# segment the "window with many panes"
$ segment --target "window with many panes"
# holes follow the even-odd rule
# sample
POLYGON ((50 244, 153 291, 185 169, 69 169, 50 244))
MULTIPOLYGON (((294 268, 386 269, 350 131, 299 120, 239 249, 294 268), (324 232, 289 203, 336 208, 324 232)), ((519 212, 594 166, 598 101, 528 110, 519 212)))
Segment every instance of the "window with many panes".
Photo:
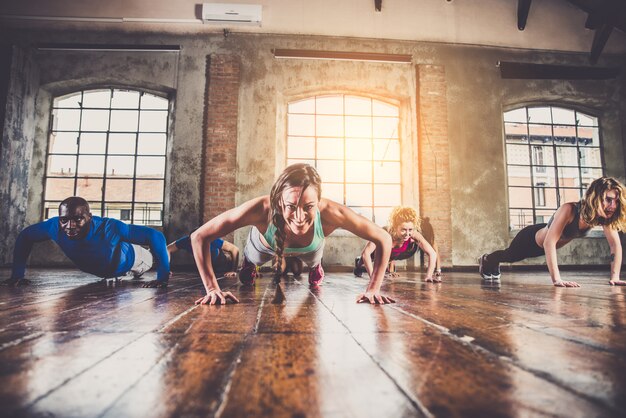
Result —
POLYGON ((56 215, 59 203, 68 196, 78 195, 89 201, 94 215, 116 218, 129 223, 160 226, 163 222, 163 211, 169 102, 166 98, 139 91, 116 89, 97 89, 77 92, 54 99, 50 127, 44 198, 44 214, 46 218, 56 215))
POLYGON ((399 110, 397 106, 381 101, 365 97, 346 95, 329 95, 312 97, 288 103, 287 164, 306 162, 316 167, 323 181, 322 190, 323 196, 349 207, 380 225, 386 224, 389 212, 395 206, 401 204, 401 176, 399 134, 399 110))
POLYGON ((598 119, 575 110, 552 106, 537 106, 535 107, 524 107, 504 112, 507 164, 510 229, 519 229, 535 223, 546 222, 558 207, 564 203, 579 200, 590 182, 603 175, 599 134, 598 119))

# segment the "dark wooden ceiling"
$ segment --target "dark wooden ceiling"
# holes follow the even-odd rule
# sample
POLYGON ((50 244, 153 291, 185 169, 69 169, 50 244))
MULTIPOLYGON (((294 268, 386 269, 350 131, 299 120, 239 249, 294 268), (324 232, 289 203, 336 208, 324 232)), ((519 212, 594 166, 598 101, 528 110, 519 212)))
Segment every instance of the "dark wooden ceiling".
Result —
MULTIPOLYGON (((592 64, 597 63, 598 59, 602 52, 613 30, 616 29, 626 33, 626 0, 564 0, 583 10, 588 15, 585 25, 586 29, 595 31, 589 59, 592 64)), ((532 3, 532 0, 518 0, 518 30, 524 30, 532 3)))

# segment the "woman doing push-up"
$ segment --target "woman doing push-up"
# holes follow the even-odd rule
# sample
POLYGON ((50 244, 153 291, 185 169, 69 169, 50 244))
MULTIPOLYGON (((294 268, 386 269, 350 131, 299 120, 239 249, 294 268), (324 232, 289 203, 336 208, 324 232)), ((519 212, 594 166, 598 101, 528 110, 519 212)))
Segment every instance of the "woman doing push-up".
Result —
POLYGON ((276 271, 280 274, 284 257, 298 258, 309 266, 309 285, 314 286, 320 285, 325 275, 321 263, 325 238, 337 228, 343 228, 366 240, 373 242, 377 250, 371 278, 365 292, 358 296, 357 302, 382 303, 393 303, 393 299, 379 294, 392 246, 390 235, 381 228, 345 206, 321 197, 321 180, 316 170, 308 164, 294 164, 286 168, 275 182, 269 195, 250 200, 213 218, 193 233, 191 239, 195 260, 206 290, 206 296, 197 300, 195 304, 206 304, 225 303, 227 298, 238 301, 232 293, 221 291, 212 267, 209 246, 204 244, 244 226, 252 226, 243 253, 243 263, 240 273, 240 281, 245 284, 253 284, 257 274, 256 266, 273 260, 276 271))
POLYGON ((611 270, 609 284, 614 285, 626 285, 626 281, 619 280, 622 258, 622 250, 618 231, 626 231, 626 193, 623 185, 612 177, 603 177, 593 181, 589 186, 583 199, 578 202, 571 202, 561 205, 553 215, 547 224, 543 223, 525 227, 515 237, 508 248, 481 256, 479 260, 479 271, 484 280, 500 280, 499 263, 504 262, 512 263, 528 258, 545 255, 548 268, 554 286, 563 287, 581 287, 577 282, 561 280, 556 254, 556 250, 569 242, 573 239, 586 236, 593 227, 601 225, 610 248, 611 260, 611 270))
MULTIPOLYGON (((435 269, 437 262, 437 253, 421 233, 420 226, 420 220, 415 209, 407 206, 400 206, 393 208, 389 217, 388 224, 385 228, 392 238, 393 246, 391 252, 389 267, 389 275, 393 277, 397 276, 394 260, 404 260, 410 258, 420 249, 428 254, 429 260, 425 281, 438 283, 442 281, 440 273, 434 276, 435 269)), ((373 270, 372 261, 375 257, 376 247, 372 242, 368 242, 364 248, 360 257, 355 258, 355 267, 353 271, 355 276, 360 277, 367 271, 369 275, 373 270)))

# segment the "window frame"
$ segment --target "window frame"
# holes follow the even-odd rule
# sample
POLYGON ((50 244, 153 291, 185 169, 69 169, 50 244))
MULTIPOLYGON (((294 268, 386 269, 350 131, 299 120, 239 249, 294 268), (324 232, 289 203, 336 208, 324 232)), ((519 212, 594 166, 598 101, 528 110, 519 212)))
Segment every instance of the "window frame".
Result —
MULTIPOLYGON (((92 214, 108 218, 110 210, 130 210, 130 220, 122 221, 132 224, 163 228, 165 220, 167 167, 168 167, 168 142, 170 137, 172 102, 168 94, 130 86, 97 86, 86 88, 80 88, 52 96, 49 113, 50 117, 46 141, 45 164, 43 175, 42 206, 42 218, 47 219, 53 215, 52 210, 61 201, 47 197, 48 179, 73 179, 72 195, 77 196, 80 180, 101 182, 101 189, 98 200, 92 197, 87 199, 92 206, 92 214), (132 184, 130 200, 107 200, 107 180, 130 180, 132 184), (162 181, 161 200, 157 202, 151 201, 137 200, 138 181, 162 181), (133 159, 132 175, 116 178, 107 172, 110 157, 128 157, 133 159), (106 111, 108 119, 106 130, 83 130, 83 111, 106 111), (162 176, 141 177, 138 173, 138 163, 140 158, 158 158, 163 160, 162 176), (112 116, 114 112, 135 111, 138 116, 135 130, 112 129, 112 116), (52 152, 52 136, 59 133, 76 134, 76 145, 74 152, 52 152), (72 175, 53 175, 49 171, 52 156, 65 156, 75 158, 72 175), (79 175, 79 161, 81 157, 103 157, 103 171, 101 175, 79 175), (140 135, 164 135, 164 146, 163 153, 154 153, 140 152, 140 135), (141 115, 151 112, 165 112, 165 117, 163 130, 141 130, 141 115), (127 135, 134 138, 134 152, 128 153, 110 152, 111 135, 127 135), (102 153, 92 152, 81 152, 81 138, 85 134, 104 135, 104 149, 102 153), (78 127, 74 129, 58 129, 58 110, 79 110, 78 127), (107 91, 109 95, 109 102, 107 107, 93 106, 83 106, 85 94, 107 91), (113 105, 115 92, 138 93, 138 101, 134 107, 113 105), (163 100, 162 106, 142 107, 142 99, 147 95, 163 100), (65 107, 59 104, 59 100, 70 99, 76 96, 79 104, 75 107, 65 107), (141 219, 136 216, 139 211, 149 214, 141 219), (158 219, 151 219, 150 213, 159 213, 158 219), (109 207, 112 204, 125 206, 118 209, 109 207)), ((121 220, 121 216, 115 218, 121 220)))
POLYGON ((362 214, 377 224, 385 225, 387 220, 387 214, 375 215, 382 210, 390 211, 394 207, 402 204, 404 178, 402 156, 402 104, 392 99, 364 94, 360 92, 326 92, 322 93, 313 93, 290 98, 284 102, 286 126, 285 133, 284 166, 298 162, 307 162, 317 167, 319 161, 333 161, 341 163, 343 172, 343 181, 326 181, 322 175, 323 184, 341 184, 343 190, 342 201, 337 201, 357 211, 363 207, 372 213, 362 214), (367 159, 357 161, 369 163, 371 174, 371 182, 357 182, 350 180, 346 174, 347 166, 356 160, 348 158, 347 153, 349 139, 356 139, 346 134, 346 117, 368 117, 371 123, 369 135, 363 138, 368 139, 371 146, 371 152, 367 159), (343 134, 329 136, 318 133, 317 116, 341 116, 343 121, 343 134), (339 138, 343 143, 343 152, 340 158, 320 158, 318 154, 318 142, 320 138, 339 138), (314 118, 312 135, 290 134, 289 119, 291 115, 310 115, 314 118), (353 204, 347 201, 348 185, 368 185, 371 192, 371 203, 367 205, 353 204), (305 157, 295 156, 290 156, 290 138, 309 138, 313 140, 313 155, 305 157), (397 182, 382 181, 376 182, 375 165, 381 162, 397 163, 397 182), (390 205, 381 205, 376 202, 376 186, 398 186, 398 203, 390 205), (377 158, 374 143, 378 140, 397 141, 397 158, 377 158), (393 118, 397 123, 393 133, 388 137, 382 138, 375 135, 374 122, 376 118, 393 118), (369 101, 370 113, 366 116, 349 113, 346 109, 346 98, 354 98, 369 101), (317 99, 341 98, 342 107, 340 112, 332 113, 318 112, 317 105, 317 99), (291 112, 290 106, 309 100, 313 101, 313 111, 291 112), (387 106, 393 107, 395 114, 391 115, 379 114, 374 111, 375 103, 387 106))
MULTIPOLYGON (((507 188, 507 223, 512 236, 528 224, 525 220, 521 228, 510 221, 515 217, 522 217, 524 212, 532 212, 532 224, 537 223, 537 216, 547 216, 536 212, 554 211, 569 199, 562 199, 562 190, 578 190, 579 196, 584 196, 586 178, 592 170, 600 170, 602 176, 606 175, 601 124, 601 118, 596 112, 573 105, 560 103, 547 103, 520 104, 508 106, 502 110, 503 139, 507 188), (532 208, 511 206, 511 189, 530 189, 532 208), (524 145, 528 147, 528 162, 523 164, 514 164, 510 162, 509 150, 507 145, 524 145), (511 167, 528 167, 530 186, 512 185, 510 171, 511 167), (569 187, 561 185, 560 169, 576 169, 580 183, 578 187, 569 187), (538 206, 537 193, 540 187, 545 194, 547 187, 554 190, 556 201, 556 208, 549 207, 545 199, 546 206, 538 206), (507 125, 509 124, 523 125, 525 129, 524 138, 525 144, 515 144, 507 133, 507 125), (530 126, 546 126, 550 128, 550 141, 538 144, 532 139, 536 135, 531 135, 530 126), (579 133, 581 128, 588 128, 597 130, 597 145, 586 147, 582 143, 579 133), (576 165, 559 164, 558 148, 576 149, 576 165), (581 166, 583 161, 581 149, 597 149, 599 157, 599 166, 592 165, 581 166), (570 145, 565 145, 565 139, 555 133, 555 127, 574 127, 576 141, 570 145), (531 121, 529 115, 529 109, 549 109, 550 117, 550 122, 543 122, 531 121), (554 108, 574 112, 574 124, 555 122, 554 113, 554 108), (514 122, 505 120, 507 112, 524 110, 526 122, 514 122), (536 179, 536 175, 547 175, 551 170, 554 177, 554 186, 548 186, 540 180, 536 179), (544 160, 544 165, 539 167, 535 162, 536 153, 534 147, 542 148, 541 156, 544 160), (548 147, 552 154, 552 163, 545 163, 544 147, 548 147), (580 123, 581 118, 577 115, 592 119, 592 124, 580 123), (520 213, 515 214, 514 209, 520 213)), ((591 237, 597 236, 596 231, 592 231, 591 237)))

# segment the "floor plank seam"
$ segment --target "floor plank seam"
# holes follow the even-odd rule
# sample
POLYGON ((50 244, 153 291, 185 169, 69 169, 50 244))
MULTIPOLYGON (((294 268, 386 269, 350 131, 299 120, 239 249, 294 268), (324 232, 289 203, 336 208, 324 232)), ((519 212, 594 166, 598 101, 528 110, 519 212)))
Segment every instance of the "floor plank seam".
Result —
MULTIPOLYGON (((53 393, 61 388, 72 380, 82 375, 91 369, 114 355, 137 341, 147 335, 156 331, 154 329, 140 334, 140 335, 136 338, 121 346, 104 357, 70 377, 69 377, 56 386, 52 388, 29 403, 22 408, 24 410, 28 410, 37 403, 49 396, 53 393)), ((159 295, 156 295, 127 306, 132 306, 138 303, 142 303, 155 298, 159 295)), ((111 312, 107 312, 101 316, 105 316, 111 312)), ((120 310, 124 308, 120 308, 115 310, 120 310)), ((87 319, 91 320, 92 318, 87 319)))
POLYGON ((593 349, 599 351, 614 355, 625 354, 617 352, 606 347, 589 341, 585 341, 571 337, 561 336, 556 333, 551 331, 550 328, 535 326, 524 324, 517 324, 513 324, 519 327, 526 328, 531 330, 548 336, 580 345, 584 347, 593 349))
POLYGON ((53 393, 61 388, 72 380, 84 374, 93 368, 114 355, 120 351, 134 343, 151 332, 145 332, 138 337, 131 341, 125 344, 118 348, 99 360, 80 371, 72 376, 65 379, 60 383, 24 406, 24 407, 21 409, 25 411, 31 408, 37 403, 49 396, 53 393))
POLYGON ((578 391, 559 379, 546 372, 528 367, 520 363, 514 359, 503 355, 499 355, 473 342, 475 338, 465 339, 468 336, 460 337, 452 333, 446 328, 404 310, 398 307, 390 307, 393 309, 417 320, 440 331, 443 335, 476 351, 491 358, 497 359, 526 372, 538 378, 553 384, 562 389, 586 400, 596 405, 607 409, 613 413, 618 412, 612 405, 608 404, 603 400, 578 391))
MULTIPOLYGON (((112 401, 110 405, 101 412, 97 417, 100 418, 104 416, 122 399, 125 394, 125 392, 131 390, 137 386, 139 382, 160 364, 171 359, 171 354, 179 347, 180 343, 177 342, 162 354, 157 361, 142 374, 118 396, 112 401)), ((165 328, 183 317, 188 313, 194 310, 199 305, 195 305, 188 309, 176 317, 176 321, 169 321, 166 325, 155 331, 156 333, 161 332, 165 328)), ((184 333, 185 336, 191 328, 191 324, 184 333)), ((146 332, 142 337, 148 334, 146 332)))
MULTIPOLYGON (((59 313, 63 314, 78 310, 86 309, 92 307, 96 307, 102 304, 103 302, 112 301, 116 299, 118 295, 113 293, 105 298, 101 298, 88 303, 84 305, 62 311, 59 313)), ((91 320, 100 317, 108 315, 112 312, 116 312, 145 302, 156 298, 160 295, 154 295, 147 298, 132 303, 128 305, 104 312, 101 316, 93 316, 89 318, 91 320)), ((171 290, 171 292, 179 292, 193 287, 198 285, 193 285, 182 288, 171 290)), ((31 323, 31 321, 25 321, 16 322, 11 325, 27 325, 31 323)), ((3 349, 0 347, 0 351, 3 349)), ((57 298, 56 300, 61 298, 57 298)), ((76 324, 80 324, 80 322, 76 324)))
MULTIPOLYGON (((371 360, 390 380, 407 399, 418 412, 429 418, 433 418, 435 415, 428 410, 418 399, 411 395, 409 391, 402 386, 371 353, 369 353, 365 347, 355 337, 350 329, 316 294, 309 289, 309 291, 318 302, 327 309, 330 314, 344 327, 350 336, 357 345, 371 360)), ((299 280, 294 280, 300 285, 304 286, 306 285, 299 280)))
POLYGON ((176 316, 169 321, 161 327, 155 332, 160 333, 164 332, 168 327, 169 327, 197 308, 200 305, 194 305, 189 308, 176 316))
POLYGON ((8 342, 1 345, 0 346, 0 352, 8 348, 10 348, 18 345, 24 342, 30 341, 39 338, 44 335, 45 335, 45 332, 34 332, 36 333, 29 334, 23 337, 8 342))
POLYGON ((256 320, 251 332, 246 333, 237 352, 236 357, 227 370, 220 386, 221 388, 221 395, 215 402, 216 408, 211 407, 209 410, 209 415, 218 418, 222 416, 228 402, 229 396, 233 381, 233 378, 241 361, 243 353, 247 346, 250 336, 257 334, 266 298, 268 294, 270 285, 268 285, 263 294, 257 313, 256 320))

